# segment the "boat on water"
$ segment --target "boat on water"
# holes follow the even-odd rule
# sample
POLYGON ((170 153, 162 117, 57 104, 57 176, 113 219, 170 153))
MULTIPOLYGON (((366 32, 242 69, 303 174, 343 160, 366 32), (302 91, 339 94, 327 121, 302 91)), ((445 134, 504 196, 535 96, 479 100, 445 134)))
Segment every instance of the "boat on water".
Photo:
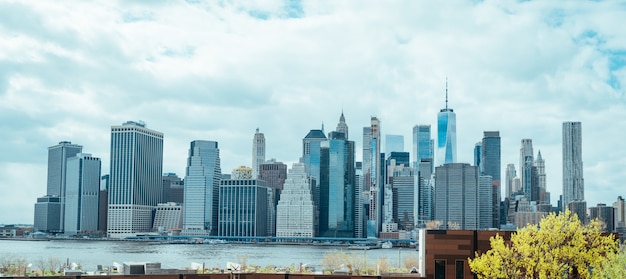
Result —
POLYGON ((381 248, 386 249, 392 248, 393 246, 393 244, 389 241, 385 241, 387 242, 383 242, 381 246, 381 248))

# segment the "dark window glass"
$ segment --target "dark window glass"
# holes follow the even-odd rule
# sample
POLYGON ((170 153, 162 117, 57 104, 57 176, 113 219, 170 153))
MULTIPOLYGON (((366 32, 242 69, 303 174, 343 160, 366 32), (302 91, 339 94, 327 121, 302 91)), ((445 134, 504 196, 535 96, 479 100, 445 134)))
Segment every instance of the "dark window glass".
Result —
POLYGON ((435 274, 434 278, 437 279, 444 279, 446 278, 446 274, 445 270, 446 262, 445 260, 435 260, 435 274))
POLYGON ((456 261, 455 271, 456 275, 455 279, 463 279, 464 277, 464 261, 456 261))

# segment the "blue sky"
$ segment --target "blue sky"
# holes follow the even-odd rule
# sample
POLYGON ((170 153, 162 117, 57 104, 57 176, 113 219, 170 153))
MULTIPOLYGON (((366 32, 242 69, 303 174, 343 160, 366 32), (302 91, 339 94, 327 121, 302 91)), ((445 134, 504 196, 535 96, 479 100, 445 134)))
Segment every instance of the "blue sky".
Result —
POLYGON ((472 149, 485 130, 500 130, 502 138, 502 172, 509 162, 517 165, 521 138, 531 138, 546 161, 548 187, 554 204, 562 191, 561 146, 561 122, 581 121, 583 125, 583 157, 587 204, 612 203, 618 195, 626 196, 626 151, 621 140, 626 130, 625 88, 626 80, 626 4, 616 1, 389 1, 383 4, 376 1, 62 1, 0 1, 0 191, 0 223, 32 223, 35 198, 46 194, 47 148, 63 140, 83 145, 85 151, 103 159, 103 173, 108 173, 109 163, 110 127, 131 120, 144 120, 150 128, 165 133, 163 170, 184 176, 188 142, 199 139, 219 141, 224 173, 240 165, 251 165, 252 138, 257 127, 266 134, 267 156, 291 164, 301 155, 301 140, 309 130, 325 125, 327 132, 335 128, 342 108, 358 149, 357 160, 361 159, 362 127, 369 125, 370 115, 379 117, 383 134, 404 134, 406 150, 410 148, 410 131, 415 124, 435 124, 438 110, 444 106, 445 78, 449 80, 450 106, 457 114, 458 154, 461 162, 473 162, 472 149))

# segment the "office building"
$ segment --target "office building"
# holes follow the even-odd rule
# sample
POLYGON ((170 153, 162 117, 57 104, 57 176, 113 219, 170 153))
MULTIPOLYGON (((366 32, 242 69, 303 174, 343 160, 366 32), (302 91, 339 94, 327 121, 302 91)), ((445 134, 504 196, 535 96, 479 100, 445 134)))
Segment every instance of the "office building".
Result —
POLYGON ((441 165, 449 163, 455 163, 457 158, 456 131, 456 115, 452 109, 448 107, 448 92, 447 79, 446 82, 446 93, 445 108, 441 109, 438 114, 437 149, 437 165, 441 165))
POLYGON ((265 152, 266 147, 264 134, 259 132, 259 130, 257 127, 253 140, 252 163, 252 178, 255 179, 259 176, 259 166, 265 162, 265 152))
MULTIPOLYGON (((303 150, 302 161, 305 165, 305 169, 308 175, 314 179, 316 183, 312 187, 312 191, 315 208, 317 212, 315 214, 315 223, 317 227, 319 223, 320 195, 320 170, 321 150, 320 143, 327 140, 323 130, 318 130, 312 129, 303 139, 303 150)), ((316 234, 319 234, 319 228, 316 227, 316 234)))
POLYGON ((102 236, 106 235, 107 226, 108 206, 108 198, 109 180, 110 176, 108 174, 101 176, 100 182, 99 209, 99 223, 98 228, 99 232, 102 236))
POLYGON ((614 232, 616 227, 615 224, 615 208, 611 206, 606 206, 606 204, 599 203, 596 207, 590 207, 589 210, 590 220, 594 220, 596 219, 603 224, 603 232, 614 232))
POLYGON ((433 220, 434 216, 433 208, 434 196, 434 176, 433 167, 434 163, 432 158, 422 158, 418 166, 417 180, 418 190, 415 199, 416 199, 414 211, 417 219, 416 222, 415 227, 423 228, 425 223, 433 220))
POLYGON ((491 199, 493 204, 492 205, 493 217, 492 228, 499 228, 500 224, 500 213, 501 191, 501 140, 499 131, 485 131, 481 146, 481 163, 480 167, 481 175, 492 176, 492 186, 493 188, 492 193, 493 197, 491 199))
POLYGON ((244 180, 223 180, 220 182, 219 195, 219 215, 218 236, 247 236, 251 237, 264 236, 269 236, 267 222, 270 203, 271 189, 265 185, 265 181, 252 179, 244 180))
POLYGON ((178 203, 182 204, 184 200, 184 183, 182 179, 178 177, 175 173, 164 173, 163 176, 163 196, 165 202, 171 202, 178 203))
POLYGON ((479 211, 478 192, 479 188, 478 171, 477 167, 464 163, 453 163, 440 166, 435 168, 434 219, 441 222, 443 228, 452 228, 457 227, 462 230, 476 230, 479 226, 479 211))
POLYGON ((615 207, 615 227, 617 228, 621 228, 626 227, 626 202, 622 196, 618 196, 617 200, 613 204, 614 209, 615 207))
POLYGON ((342 110, 339 122, 337 126, 336 131, 344 134, 345 139, 347 140, 349 139, 348 126, 346 123, 344 115, 342 110))
POLYGON ((162 167, 163 159, 163 133, 146 128, 145 123, 129 121, 119 126, 111 126, 110 176, 108 217, 107 222, 107 233, 110 238, 121 238, 151 231, 152 227, 152 219, 154 207, 163 199, 162 167))
POLYGON ((398 165, 391 161, 388 165, 389 171, 391 175, 389 182, 392 188, 392 222, 385 222, 388 223, 396 223, 399 230, 404 230, 409 231, 415 229, 415 196, 417 187, 415 187, 415 174, 413 168, 408 165, 400 164, 398 165))
POLYGON ((187 162, 183 209, 183 229, 182 234, 189 235, 217 235, 218 225, 219 187, 221 179, 221 170, 218 143, 215 141, 199 140, 191 141, 187 162))
POLYGON ((354 237, 355 215, 355 162, 354 158, 355 154, 354 142, 346 140, 343 133, 335 131, 330 133, 328 140, 320 143, 321 165, 320 174, 320 180, 319 235, 329 237, 354 237))
POLYGON ((101 171, 101 160, 86 153, 78 153, 75 157, 67 158, 66 175, 65 206, 64 234, 70 236, 85 234, 96 234, 99 228, 99 202, 101 171))
POLYGON ((364 183, 365 190, 369 192, 369 212, 367 228, 366 232, 368 237, 376 237, 381 230, 383 221, 384 179, 383 170, 385 165, 380 163, 385 159, 381 155, 381 142, 380 121, 375 117, 371 117, 370 123, 370 127, 364 128, 363 153, 363 161, 364 183))
POLYGON ((272 189, 272 201, 268 215, 269 218, 268 223, 268 230, 269 235, 274 235, 276 226, 276 207, 287 176, 287 165, 281 162, 278 162, 274 159, 272 159, 267 161, 259 166, 259 173, 258 180, 264 180, 269 188, 272 189))
MULTIPOLYGON (((493 178, 488 175, 480 175, 478 178, 478 229, 500 228, 500 224, 499 219, 495 225, 494 222, 494 210, 493 206, 494 204, 493 199, 495 195, 492 193, 496 190, 493 186, 493 178)), ((499 205, 498 208, 499 211, 499 205)))
POLYGON ((574 200, 567 203, 566 207, 572 214, 576 214, 581 222, 581 223, 586 224, 588 223, 587 212, 587 206, 586 201, 582 200, 574 200))
POLYGON ((533 201, 537 202, 540 200, 537 176, 537 169, 534 163, 534 153, 532 143, 532 139, 521 139, 520 158, 520 177, 523 191, 528 201, 533 201))
POLYGON ((395 152, 404 152, 404 136, 400 135, 396 135, 389 134, 385 135, 385 153, 390 154, 388 153, 395 152))
POLYGON ((277 206, 276 213, 276 237, 304 237, 308 238, 315 237, 314 214, 315 210, 313 202, 313 197, 311 191, 311 181, 307 174, 303 163, 294 163, 291 168, 284 184, 283 190, 280 194, 280 199, 277 206))
POLYGON ((34 231, 38 232, 53 233, 57 233, 61 232, 60 219, 61 206, 60 197, 56 196, 49 196, 48 195, 41 197, 37 198, 37 202, 34 209, 34 231))
MULTIPOLYGON (((418 169, 417 168, 422 159, 426 158, 430 158, 434 159, 434 145, 433 140, 431 136, 431 125, 415 125, 412 132, 413 138, 413 163, 412 165, 417 173, 418 169)), ((430 172, 434 172, 431 169, 430 172)))
POLYGON ((542 156, 539 149, 537 157, 534 164, 536 168, 537 176, 537 187, 539 191, 539 199, 538 204, 550 204, 550 200, 549 193, 547 190, 547 177, 545 167, 545 161, 542 156))
POLYGON ((231 179, 238 180, 247 180, 252 179, 253 175, 253 169, 249 167, 245 166, 239 166, 232 171, 231 175, 231 179))
MULTIPOLYGON (((35 220, 35 223, 46 223, 54 231, 59 230, 61 233, 64 229, 65 205, 66 177, 66 173, 67 159, 73 157, 82 152, 82 146, 74 144, 68 141, 61 141, 58 145, 52 146, 48 148, 47 188, 46 195, 48 197, 59 197, 59 212, 60 216, 51 218, 58 220, 59 225, 52 225, 51 220, 46 221, 40 220, 35 220)), ((45 205, 40 206, 40 209, 49 206, 55 202, 49 202, 56 199, 41 199, 45 201, 45 205)), ((51 210, 45 215, 38 215, 38 217, 47 216, 51 216, 48 214, 54 214, 55 210, 51 210)))
POLYGON ((505 198, 510 198, 513 193, 517 191, 518 190, 514 188, 513 180, 517 175, 516 171, 515 166, 514 164, 508 164, 505 173, 506 184, 505 187, 505 198))
POLYGON ((355 238, 364 238, 367 219, 366 208, 368 208, 366 201, 369 201, 369 195, 365 194, 363 184, 363 177, 362 162, 356 162, 355 167, 355 231, 355 238))
POLYGON ((165 203, 160 203, 156 205, 155 212, 155 216, 153 224, 153 230, 162 234, 171 233, 175 231, 179 231, 182 227, 183 223, 183 207, 180 203, 170 202, 165 203))
POLYGON ((563 125, 562 137, 563 163, 563 203, 566 207, 571 201, 584 201, 584 182, 583 173, 582 150, 582 127, 581 122, 564 122, 563 125))

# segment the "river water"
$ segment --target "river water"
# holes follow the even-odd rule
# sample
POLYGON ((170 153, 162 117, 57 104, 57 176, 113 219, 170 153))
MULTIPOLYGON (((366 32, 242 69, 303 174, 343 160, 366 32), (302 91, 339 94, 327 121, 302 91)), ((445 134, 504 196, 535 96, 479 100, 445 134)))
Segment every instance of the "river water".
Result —
POLYGON ((97 265, 110 266, 114 263, 135 262, 160 262, 163 268, 181 268, 190 267, 192 262, 199 263, 204 263, 207 268, 217 267, 225 268, 227 262, 238 262, 247 257, 247 265, 253 265, 266 266, 270 265, 281 266, 297 265, 301 263, 313 266, 319 266, 324 256, 335 251, 341 251, 361 257, 369 263, 376 263, 381 257, 385 257, 390 264, 394 266, 400 265, 403 259, 410 255, 418 257, 416 249, 402 248, 359 250, 350 250, 344 246, 281 245, 273 244, 164 244, 148 242, 73 240, 28 241, 0 240, 0 258, 5 257, 23 258, 32 263, 38 259, 59 258, 63 263, 67 261, 81 264, 84 271, 92 271, 96 269, 97 265))

